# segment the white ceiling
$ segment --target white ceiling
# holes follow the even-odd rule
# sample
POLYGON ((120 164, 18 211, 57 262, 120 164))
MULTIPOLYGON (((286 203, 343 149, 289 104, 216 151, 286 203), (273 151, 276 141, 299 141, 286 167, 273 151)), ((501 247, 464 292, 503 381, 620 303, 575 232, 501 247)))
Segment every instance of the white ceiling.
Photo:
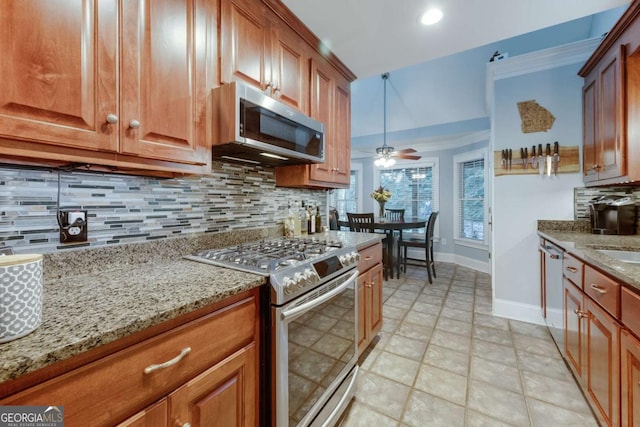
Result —
POLYGON ((629 0, 393 0, 281 0, 290 9, 360 78, 366 77, 424 62, 430 59, 445 56, 519 35, 627 4, 629 0), (437 24, 426 28, 419 22, 422 12, 430 5, 437 5, 444 11, 444 18, 437 24))

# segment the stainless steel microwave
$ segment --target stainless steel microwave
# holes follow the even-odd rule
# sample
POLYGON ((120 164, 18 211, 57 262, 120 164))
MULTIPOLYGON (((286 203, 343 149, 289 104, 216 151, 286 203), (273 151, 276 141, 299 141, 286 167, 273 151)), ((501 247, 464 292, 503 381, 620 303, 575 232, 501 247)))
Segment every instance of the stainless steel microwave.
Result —
POLYGON ((324 162, 325 150, 325 128, 324 124, 307 116, 299 111, 265 95, 262 91, 241 82, 235 82, 212 89, 213 118, 212 123, 212 144, 213 158, 218 159, 270 165, 275 166, 292 165, 324 162))

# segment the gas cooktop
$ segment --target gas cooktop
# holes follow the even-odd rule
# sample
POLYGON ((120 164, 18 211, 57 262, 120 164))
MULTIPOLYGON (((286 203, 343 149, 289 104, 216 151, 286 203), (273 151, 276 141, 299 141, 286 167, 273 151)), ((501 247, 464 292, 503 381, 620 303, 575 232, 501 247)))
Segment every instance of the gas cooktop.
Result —
POLYGON ((278 238, 254 242, 224 248, 203 250, 185 257, 197 261, 259 274, 267 276, 281 269, 303 263, 308 260, 322 256, 343 246, 340 241, 315 238, 278 238))

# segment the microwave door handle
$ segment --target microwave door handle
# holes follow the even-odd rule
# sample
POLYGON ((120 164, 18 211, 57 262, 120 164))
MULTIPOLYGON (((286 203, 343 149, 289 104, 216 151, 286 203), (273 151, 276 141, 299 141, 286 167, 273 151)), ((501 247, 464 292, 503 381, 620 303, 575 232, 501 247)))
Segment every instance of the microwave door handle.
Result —
POLYGON ((307 311, 322 304, 343 291, 356 281, 358 276, 358 270, 352 273, 350 278, 336 288, 328 292, 317 298, 290 309, 285 309, 281 314, 281 320, 285 321, 302 314, 307 311))

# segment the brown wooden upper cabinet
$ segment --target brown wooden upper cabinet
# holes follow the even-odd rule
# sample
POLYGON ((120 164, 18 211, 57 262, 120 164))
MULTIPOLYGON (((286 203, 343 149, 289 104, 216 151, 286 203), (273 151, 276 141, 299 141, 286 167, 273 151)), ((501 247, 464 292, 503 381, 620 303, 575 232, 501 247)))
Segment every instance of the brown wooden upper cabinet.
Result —
POLYGON ((583 94, 583 166, 584 182, 588 185, 607 185, 640 180, 640 144, 637 139, 640 134, 640 27, 640 1, 636 0, 623 15, 579 72, 584 79, 583 94))
POLYGON ((208 0, 85 1, 82 6, 63 0, 10 0, 0 8, 0 46, 3 56, 0 66, 0 140, 3 155, 52 162, 78 162, 127 168, 173 171, 190 171, 185 165, 210 165, 210 151, 207 147, 206 132, 207 40, 215 26, 214 6, 208 0))
POLYGON ((242 0, 221 0, 221 38, 220 67, 221 71, 220 82, 222 84, 238 81, 246 82, 263 91, 268 95, 308 114, 308 102, 309 74, 308 57, 303 40, 265 5, 261 2, 242 0))

